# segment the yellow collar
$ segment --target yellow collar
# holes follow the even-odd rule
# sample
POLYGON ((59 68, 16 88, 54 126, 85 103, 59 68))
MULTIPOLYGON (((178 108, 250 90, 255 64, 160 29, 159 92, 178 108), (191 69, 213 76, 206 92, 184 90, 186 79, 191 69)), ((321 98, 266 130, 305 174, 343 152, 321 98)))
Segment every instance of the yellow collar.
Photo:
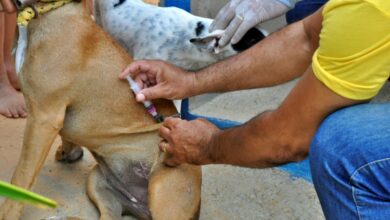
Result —
POLYGON ((19 26, 27 26, 30 21, 34 18, 38 17, 38 16, 63 6, 73 1, 74 0, 40 0, 39 2, 31 6, 29 6, 21 10, 18 14, 17 22, 19 26))

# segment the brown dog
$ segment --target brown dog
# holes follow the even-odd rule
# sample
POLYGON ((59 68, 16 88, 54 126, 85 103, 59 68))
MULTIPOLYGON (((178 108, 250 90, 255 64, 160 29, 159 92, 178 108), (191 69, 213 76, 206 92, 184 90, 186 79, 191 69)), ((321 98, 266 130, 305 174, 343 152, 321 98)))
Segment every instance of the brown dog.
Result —
MULTIPOLYGON (((98 164, 90 175, 88 183, 88 195, 98 208, 102 219, 120 219, 123 214, 130 213, 141 219, 189 219, 196 218, 200 205, 201 181, 201 171, 199 167, 184 165, 177 168, 167 168, 161 162, 164 155, 156 148, 160 140, 157 129, 160 127, 154 121, 141 104, 137 103, 131 94, 127 83, 119 80, 116 75, 133 60, 122 49, 89 18, 85 6, 78 3, 71 3, 31 22, 29 29, 29 45, 25 62, 20 79, 28 110, 28 117, 21 157, 12 179, 13 184, 29 189, 31 188, 43 164, 57 133, 61 135, 63 142, 57 153, 57 159, 65 159, 74 160, 81 156, 81 149, 77 146, 84 146, 92 152, 98 164)), ((23 208, 22 204, 7 200, 0 208, 0 220, 14 220, 19 218, 23 208)), ((167 116, 177 113, 171 102, 161 100, 154 102, 160 114, 167 116)))

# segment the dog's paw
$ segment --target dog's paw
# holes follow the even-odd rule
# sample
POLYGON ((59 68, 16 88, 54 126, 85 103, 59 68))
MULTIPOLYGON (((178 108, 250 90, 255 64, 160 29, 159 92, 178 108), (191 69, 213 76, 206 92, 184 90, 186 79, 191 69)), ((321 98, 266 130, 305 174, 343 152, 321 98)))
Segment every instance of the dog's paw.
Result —
POLYGON ((16 220, 20 218, 23 209, 23 205, 20 203, 9 200, 6 200, 0 207, 0 220, 16 220))
POLYGON ((56 152, 55 157, 56 160, 61 162, 72 163, 79 161, 83 156, 83 149, 79 146, 74 146, 70 149, 65 149, 62 144, 61 146, 59 146, 56 152))

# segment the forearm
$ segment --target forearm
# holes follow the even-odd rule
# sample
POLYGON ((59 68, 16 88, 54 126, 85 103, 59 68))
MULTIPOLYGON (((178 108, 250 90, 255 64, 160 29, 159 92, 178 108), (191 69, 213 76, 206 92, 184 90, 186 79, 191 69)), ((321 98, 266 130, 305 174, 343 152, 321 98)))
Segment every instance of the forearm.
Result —
POLYGON ((315 49, 312 45, 305 31, 303 22, 297 22, 271 35, 253 47, 242 53, 213 65, 196 73, 193 95, 211 92, 224 92, 236 90, 266 87, 275 85, 289 81, 303 74, 305 70, 311 62, 311 57, 315 49))
MULTIPOLYGON (((254 167, 261 168, 272 167, 278 165, 303 159, 306 155, 307 151, 303 150, 299 151, 294 150, 296 147, 292 140, 295 138, 290 137, 290 130, 283 128, 282 122, 277 120, 277 115, 276 111, 270 111, 262 114, 241 126, 221 131, 213 136, 212 140, 210 143, 210 163, 217 164, 228 164, 247 167, 254 167)), ((308 142, 304 144, 304 140, 302 137, 300 146, 308 145, 308 142)))
POLYGON ((209 143, 208 150, 209 148, 208 157, 211 159, 205 163, 220 163, 251 167, 268 167, 304 159, 308 152, 312 138, 323 119, 328 115, 337 109, 347 106, 359 103, 359 101, 350 100, 340 96, 330 90, 319 81, 314 75, 310 67, 307 72, 278 109, 261 114, 244 125, 215 133, 209 143))

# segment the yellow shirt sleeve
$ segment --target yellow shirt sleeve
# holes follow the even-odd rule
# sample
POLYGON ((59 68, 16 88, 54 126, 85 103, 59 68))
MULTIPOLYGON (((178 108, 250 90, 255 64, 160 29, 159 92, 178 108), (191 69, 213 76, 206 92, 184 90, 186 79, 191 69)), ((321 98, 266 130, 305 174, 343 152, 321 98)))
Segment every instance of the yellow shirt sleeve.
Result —
POLYGON ((313 57, 313 70, 316 77, 334 92, 344 97, 355 100, 365 100, 373 98, 379 91, 390 76, 390 0, 330 0, 323 9, 323 27, 320 36, 320 45, 313 57))

